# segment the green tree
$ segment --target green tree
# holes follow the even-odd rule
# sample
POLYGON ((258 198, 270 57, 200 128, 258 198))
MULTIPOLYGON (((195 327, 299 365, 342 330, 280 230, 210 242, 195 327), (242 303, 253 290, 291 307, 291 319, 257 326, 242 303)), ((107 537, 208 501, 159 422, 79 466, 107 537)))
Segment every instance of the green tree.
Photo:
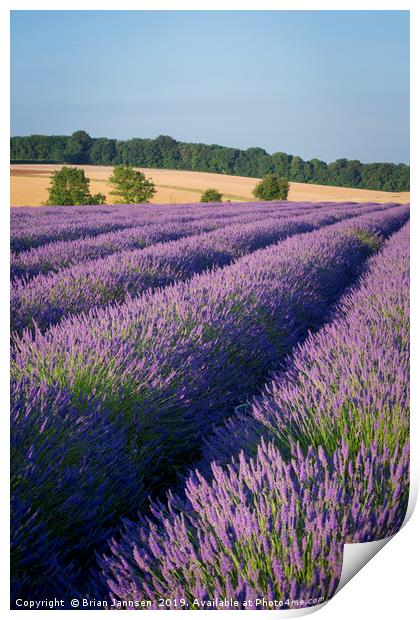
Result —
POLYGON ((50 185, 48 189, 49 195, 46 205, 76 205, 103 204, 105 201, 105 195, 99 193, 91 196, 89 189, 89 179, 86 178, 84 170, 77 168, 65 166, 59 170, 53 172, 50 185))
POLYGON ((131 167, 126 165, 120 164, 114 168, 113 174, 109 177, 108 182, 115 190, 110 193, 116 197, 118 203, 129 204, 136 204, 149 202, 156 192, 155 186, 151 179, 147 179, 143 173, 135 170, 131 167))
POLYGON ((83 164, 89 163, 89 153, 92 143, 92 139, 87 132, 80 130, 73 133, 68 140, 66 146, 64 153, 65 162, 83 164))
POLYGON ((259 199, 264 201, 279 200, 287 200, 289 189, 289 183, 287 178, 274 174, 269 174, 264 176, 260 182, 256 186, 253 191, 254 196, 259 199))
POLYGON ((310 162, 312 169, 312 177, 313 183, 318 184, 328 184, 328 165, 324 162, 315 158, 310 160, 310 162))
POLYGON ((305 163, 300 156, 295 156, 291 159, 289 173, 291 180, 299 182, 304 182, 307 180, 306 177, 305 163))
POLYGON ((280 176, 289 177, 289 172, 290 162, 293 156, 290 156, 285 153, 281 152, 273 153, 271 157, 274 167, 274 172, 280 176))
POLYGON ((93 141, 92 145, 89 150, 89 163, 96 165, 108 165, 114 163, 118 163, 115 161, 116 157, 116 140, 112 140, 105 138, 98 138, 93 141))
POLYGON ((202 193, 200 200, 200 202, 222 202, 222 198, 223 196, 217 189, 209 188, 202 193))
POLYGON ((158 147, 160 151, 160 156, 161 164, 163 168, 171 169, 175 169, 179 168, 179 163, 180 157, 178 149, 178 142, 171 137, 164 135, 159 135, 154 141, 158 147))

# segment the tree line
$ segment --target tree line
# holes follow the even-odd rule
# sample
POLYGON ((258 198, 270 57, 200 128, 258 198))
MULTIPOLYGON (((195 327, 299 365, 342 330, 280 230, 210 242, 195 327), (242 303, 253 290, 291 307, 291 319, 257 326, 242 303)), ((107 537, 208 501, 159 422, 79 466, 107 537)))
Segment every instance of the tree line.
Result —
POLYGON ((364 164, 357 160, 339 159, 328 164, 318 159, 304 161, 301 157, 279 152, 268 154, 264 149, 255 147, 244 150, 216 145, 180 142, 168 136, 160 136, 154 139, 135 138, 127 140, 118 140, 106 138, 91 138, 87 132, 80 130, 69 136, 49 136, 45 135, 15 136, 11 138, 11 162, 34 162, 38 161, 74 164, 109 165, 116 166, 122 164, 130 166, 198 171, 250 177, 260 177, 273 174, 298 182, 388 191, 410 191, 410 167, 404 164, 382 163, 374 163, 364 164))

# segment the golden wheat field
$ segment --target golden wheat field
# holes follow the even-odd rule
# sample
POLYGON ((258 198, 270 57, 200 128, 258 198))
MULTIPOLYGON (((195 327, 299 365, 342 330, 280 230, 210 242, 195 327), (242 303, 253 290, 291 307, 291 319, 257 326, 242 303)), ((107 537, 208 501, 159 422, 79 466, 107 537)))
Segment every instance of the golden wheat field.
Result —
MULTIPOLYGON (((137 168, 154 181, 157 190, 152 203, 180 203, 199 202, 202 191, 208 188, 214 188, 223 193, 223 200, 242 201, 253 200, 252 191, 259 179, 255 178, 198 172, 158 169, 137 168)), ((407 203, 410 199, 410 192, 389 192, 317 185, 290 182, 289 201, 323 201, 390 202, 407 203)), ((11 206, 41 206, 47 199, 47 190, 52 172, 62 165, 40 164, 15 164, 10 166, 11 198, 11 206)), ((114 202, 107 181, 112 172, 112 166, 80 166, 85 169, 86 175, 90 180, 90 186, 92 194, 100 192, 106 195, 108 204, 114 202)))

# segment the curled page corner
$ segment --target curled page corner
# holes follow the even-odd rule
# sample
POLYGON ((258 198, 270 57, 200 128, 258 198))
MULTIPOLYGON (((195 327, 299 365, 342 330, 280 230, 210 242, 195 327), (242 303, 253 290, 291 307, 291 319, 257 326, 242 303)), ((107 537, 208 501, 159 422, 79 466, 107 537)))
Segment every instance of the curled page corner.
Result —
MULTIPOLYGON (((375 541, 360 543, 347 543, 343 545, 343 555, 342 570, 340 580, 336 590, 332 598, 334 598, 343 587, 393 538, 391 535, 390 537, 375 541)), ((281 611, 282 617, 286 614, 290 617, 297 617, 311 614, 319 610, 327 604, 332 599, 330 598, 321 604, 304 608, 305 609, 281 611)))
MULTIPOLYGON (((342 570, 340 580, 336 590, 332 598, 334 598, 343 587, 378 553, 379 553, 384 546, 397 535, 399 535, 413 513, 418 496, 418 482, 416 477, 412 476, 410 483, 409 499, 405 518, 400 530, 395 534, 386 538, 374 541, 359 543, 347 543, 343 545, 343 555, 342 570)), ((281 610, 280 613, 283 618, 286 614, 289 617, 300 617, 312 614, 324 607, 331 599, 330 597, 323 603, 309 607, 298 609, 281 610)))
POLYGON ((375 541, 359 543, 348 543, 344 544, 343 560, 341 578, 334 596, 373 558, 394 536, 390 536, 390 537, 375 541))
MULTIPOLYGON (((402 530, 410 518, 414 510, 418 495, 418 488, 417 479, 411 478, 410 485, 409 497, 406 514, 404 521, 399 531, 395 534, 389 537, 380 540, 360 543, 350 543, 344 544, 342 570, 340 581, 336 590, 334 596, 376 555, 395 535, 399 535, 402 530)), ((321 607, 317 605, 317 610, 321 607)))
MULTIPOLYGON (((340 580, 336 590, 332 598, 334 598, 343 587, 393 538, 391 535, 390 537, 376 541, 360 543, 347 543, 343 545, 343 555, 342 570, 340 580)), ((332 599, 330 598, 321 604, 301 609, 294 609, 280 611, 281 616, 296 617, 300 617, 311 614, 319 610, 327 604, 332 599)))
MULTIPOLYGON (((332 598, 334 598, 343 587, 393 538, 391 535, 390 537, 376 541, 360 543, 348 543, 344 544, 342 570, 340 581, 336 590, 332 598)), ((295 617, 308 615, 319 610, 327 604, 332 599, 330 598, 323 603, 315 606, 297 610, 289 610, 280 612, 282 616, 295 617)))

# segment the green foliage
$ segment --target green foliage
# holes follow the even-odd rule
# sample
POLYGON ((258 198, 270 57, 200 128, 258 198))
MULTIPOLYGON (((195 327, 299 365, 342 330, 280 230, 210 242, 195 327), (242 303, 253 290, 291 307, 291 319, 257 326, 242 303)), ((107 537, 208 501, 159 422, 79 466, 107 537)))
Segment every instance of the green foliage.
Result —
POLYGON ((357 160, 340 159, 329 164, 317 159, 306 161, 299 157, 280 152, 270 155, 262 148, 252 148, 243 150, 215 145, 198 144, 179 142, 168 136, 159 136, 155 139, 145 139, 135 138, 123 141, 105 138, 91 138, 85 131, 78 131, 69 136, 51 136, 35 135, 24 137, 11 137, 11 160, 30 161, 52 161, 77 164, 119 165, 199 171, 243 176, 260 177, 270 174, 276 174, 287 178, 291 181, 389 191, 410 191, 410 167, 404 164, 378 163, 364 164, 357 160))
POLYGON ((116 197, 117 203, 132 204, 147 203, 153 197, 156 192, 154 184, 151 180, 146 178, 144 174, 135 170, 131 167, 123 164, 120 164, 114 168, 113 174, 109 178, 108 183, 115 189, 111 194, 116 197))
POLYGON ((103 204, 106 197, 102 194, 91 195, 89 189, 89 181, 86 177, 83 169, 65 166, 59 170, 53 172, 49 188, 48 187, 49 196, 46 205, 80 205, 103 204))
POLYGON ((89 163, 89 151, 92 145, 92 139, 87 132, 81 130, 75 132, 68 140, 64 152, 64 161, 71 163, 85 164, 89 163))
POLYGON ((383 241, 380 236, 373 233, 370 233, 362 229, 352 229, 351 234, 362 242, 369 250, 372 253, 378 252, 381 247, 383 241))
POLYGON ((202 193, 200 200, 200 202, 222 202, 222 198, 223 196, 217 189, 209 188, 202 193))
POLYGON ((254 196, 259 199, 264 201, 279 200, 287 200, 289 189, 289 183, 287 178, 274 174, 269 174, 264 176, 260 182, 256 186, 253 191, 254 196))
POLYGON ((93 140, 92 145, 89 151, 89 162, 94 163, 98 165, 109 165, 113 163, 115 159, 116 155, 116 141, 105 138, 100 138, 93 140))
POLYGON ((27 137, 15 137, 11 138, 11 160, 36 161, 55 161, 59 162, 64 161, 64 153, 67 142, 70 139, 66 136, 53 136, 34 135, 27 137))

